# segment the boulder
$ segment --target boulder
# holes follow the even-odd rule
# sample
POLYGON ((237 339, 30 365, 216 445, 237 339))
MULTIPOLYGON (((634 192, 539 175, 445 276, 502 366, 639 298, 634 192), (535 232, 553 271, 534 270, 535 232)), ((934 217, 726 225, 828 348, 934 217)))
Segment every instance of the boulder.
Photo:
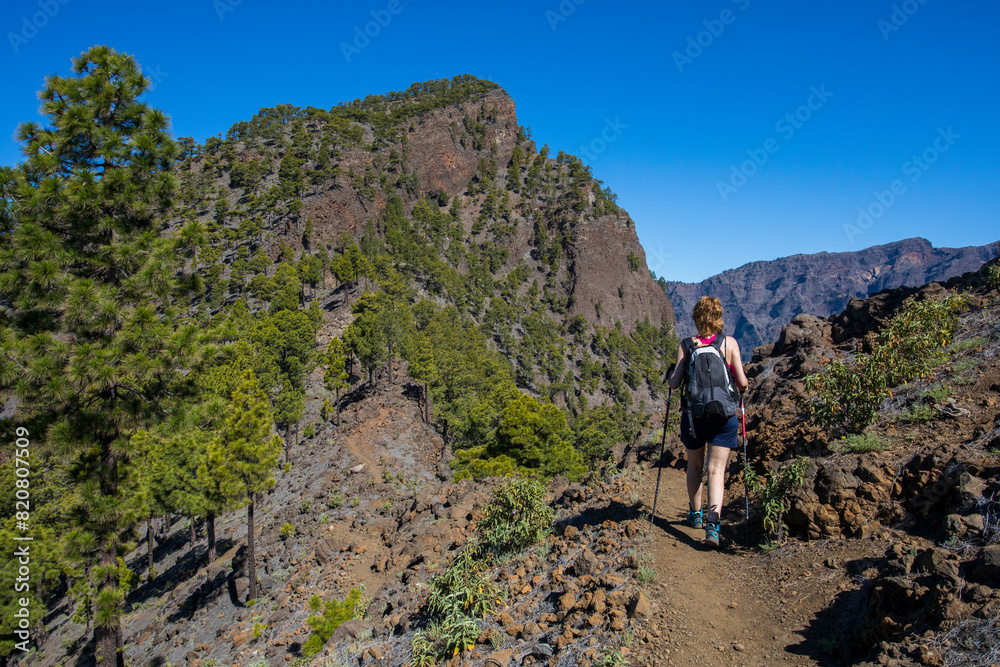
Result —
POLYGON ((982 581, 987 582, 996 582, 1000 585, 1000 544, 995 544, 984 547, 981 551, 976 561, 973 572, 973 576, 982 581))
POLYGON ((633 598, 629 604, 628 609, 629 618, 635 618, 644 619, 649 617, 652 613, 652 604, 643 592, 639 591, 633 598))
POLYGON ((374 629, 374 625, 371 621, 363 619, 352 619, 341 623, 334 632, 330 639, 333 644, 337 644, 350 641, 355 640, 364 635, 371 635, 374 629))
POLYGON ((594 575, 601 569, 601 563, 594 553, 585 548, 574 562, 574 570, 577 576, 594 575))

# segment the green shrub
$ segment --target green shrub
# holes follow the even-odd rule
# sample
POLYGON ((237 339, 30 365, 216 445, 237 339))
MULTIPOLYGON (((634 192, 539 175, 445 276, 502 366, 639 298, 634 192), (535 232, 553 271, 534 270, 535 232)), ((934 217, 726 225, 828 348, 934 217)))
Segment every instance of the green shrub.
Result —
POLYGON ((268 628, 268 623, 254 623, 252 630, 252 635, 253 639, 259 639, 268 628))
POLYGON ((891 395, 884 373, 880 372, 872 358, 866 355, 860 355, 855 364, 850 365, 838 360, 830 361, 821 372, 804 378, 807 392, 816 398, 806 404, 810 419, 827 428, 841 428, 850 433, 858 433, 873 422, 882 400, 891 395))
POLYGON ((294 535, 295 531, 294 527, 291 523, 285 522, 280 531, 280 536, 285 539, 294 535))
POLYGON ((316 434, 316 430, 313 422, 306 425, 303 431, 303 438, 308 439, 313 438, 316 434))
POLYGON ((883 400, 891 395, 893 387, 927 375, 932 367, 940 363, 956 332, 959 313, 968 307, 968 298, 962 294, 935 300, 908 300, 904 306, 873 339, 871 354, 858 353, 852 364, 837 360, 829 362, 820 372, 807 377, 804 382, 811 399, 805 404, 810 419, 825 428, 855 434, 860 433, 874 421, 883 400))
POLYGON ((746 487, 755 497, 755 501, 761 508, 763 516, 762 522, 765 530, 772 536, 772 540, 777 543, 783 543, 787 527, 783 522, 783 517, 790 507, 788 495, 791 490, 804 482, 805 469, 809 462, 805 457, 800 456, 795 459, 784 463, 778 472, 764 477, 759 476, 754 470, 748 469, 746 473, 746 487))
POLYGON ((924 398, 930 398, 934 403, 939 404, 944 403, 951 395, 951 388, 945 385, 939 385, 939 386, 925 392, 919 397, 924 398))
POLYGON ((356 614, 361 601, 361 591, 357 589, 352 589, 342 602, 335 599, 326 602, 324 607, 321 599, 317 594, 312 597, 309 605, 311 611, 319 612, 322 605, 323 613, 309 616, 306 622, 308 626, 313 632, 309 638, 302 647, 302 654, 306 657, 312 657, 318 653, 342 622, 356 618, 356 614))
POLYGON ((344 504, 344 497, 343 493, 339 490, 335 490, 337 489, 331 491, 328 497, 327 504, 330 509, 336 509, 340 507, 344 504))
POLYGON ((1000 263, 995 263, 988 269, 987 282, 988 286, 995 290, 1000 290, 1000 263))
POLYGON ((862 454, 887 450, 888 445, 884 438, 875 434, 853 434, 845 437, 830 446, 830 449, 834 451, 855 454, 862 454))
POLYGON ((431 582, 428 600, 428 612, 439 618, 445 618, 459 613, 469 616, 484 617, 501 598, 501 591, 492 579, 488 560, 478 558, 482 555, 480 546, 474 541, 457 555, 447 569, 431 582))
POLYGON ((910 408, 901 412, 896 418, 896 420, 903 423, 914 424, 925 423, 933 420, 940 415, 930 406, 924 403, 920 403, 914 405, 910 408))
POLYGON ((472 649, 482 631, 476 619, 461 615, 454 615, 433 621, 425 632, 417 633, 411 645, 413 653, 413 667, 435 665, 439 664, 463 651, 472 649))
POLYGON ((461 552, 457 554, 447 569, 431 581, 426 611, 432 620, 427 630, 416 635, 412 643, 413 665, 435 665, 461 652, 472 648, 481 632, 477 618, 485 618, 505 597, 499 586, 494 582, 488 554, 484 554, 477 539, 473 538, 461 552))
POLYGON ((964 352, 971 350, 980 348, 988 342, 988 339, 984 337, 978 337, 954 342, 949 346, 948 351, 953 354, 964 352))
POLYGON ((491 551, 498 552, 519 551, 541 540, 548 529, 553 518, 553 510, 544 501, 545 489, 539 481, 522 478, 510 478, 494 491, 494 496, 484 509, 485 517, 478 523, 477 532, 484 546, 491 551))
POLYGON ((951 369, 953 374, 957 375, 968 371, 978 366, 979 364, 979 360, 975 358, 969 358, 955 363, 951 369))
POLYGON ((311 509, 312 505, 312 499, 303 499, 300 504, 300 513, 304 514, 308 513, 311 509))

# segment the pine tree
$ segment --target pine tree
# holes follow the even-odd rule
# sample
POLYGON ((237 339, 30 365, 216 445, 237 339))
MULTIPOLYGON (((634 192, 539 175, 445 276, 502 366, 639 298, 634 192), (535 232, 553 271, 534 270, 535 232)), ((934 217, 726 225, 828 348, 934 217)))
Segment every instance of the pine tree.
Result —
POLYGON ((310 250, 312 245, 312 241, 314 230, 313 222, 311 217, 309 217, 306 222, 303 235, 303 245, 306 250, 310 250))
POLYGON ((409 334, 412 327, 412 316, 408 302, 406 285, 401 276, 392 270, 389 277, 383 282, 382 287, 376 294, 379 302, 378 324, 382 331, 382 337, 387 348, 388 366, 388 377, 390 384, 394 383, 392 368, 393 358, 400 356, 407 343, 409 334))
POLYGON ((199 467, 198 474, 202 479, 216 478, 220 495, 235 504, 247 503, 247 574, 249 581, 248 599, 257 598, 257 584, 255 554, 254 509, 257 495, 274 488, 275 480, 272 474, 281 452, 281 438, 272 433, 273 419, 269 402, 252 371, 244 371, 227 410, 227 416, 218 436, 209 446, 207 463, 199 467))
POLYGON ((434 350, 430 340, 425 336, 421 335, 413 345, 409 360, 408 372, 411 377, 421 382, 422 389, 421 394, 422 417, 426 423, 430 423, 432 418, 428 385, 434 380, 436 371, 434 361, 434 350))
POLYGON ((329 391, 334 391, 336 397, 337 425, 340 426, 340 412, 341 408, 340 397, 340 390, 350 388, 349 377, 346 367, 345 345, 341 339, 335 337, 330 340, 325 359, 326 370, 324 374, 324 384, 329 391))
POLYGON ((48 126, 25 122, 17 131, 26 160, 15 169, 0 168, 0 201, 4 201, 3 232, 0 242, 0 295, 11 305, 0 331, 0 387, 14 387, 21 403, 18 419, 34 418, 34 433, 45 433, 46 445, 75 457, 75 474, 79 480, 77 514, 81 529, 93 537, 91 580, 94 591, 94 635, 97 665, 124 665, 120 617, 123 597, 117 560, 130 538, 137 516, 120 495, 131 434, 156 417, 157 398, 166 388, 179 361, 164 353, 174 317, 171 308, 156 308, 171 297, 177 252, 158 238, 158 214, 169 207, 175 182, 170 171, 176 148, 167 131, 167 116, 137 100, 150 84, 132 57, 100 45, 73 60, 73 77, 49 76, 40 95, 48 126))
POLYGON ((284 427, 285 453, 285 463, 291 463, 290 449, 292 444, 291 435, 293 428, 297 431, 298 422, 303 418, 305 403, 305 394, 302 388, 293 387, 291 381, 286 379, 278 395, 274 401, 274 418, 276 425, 284 427))

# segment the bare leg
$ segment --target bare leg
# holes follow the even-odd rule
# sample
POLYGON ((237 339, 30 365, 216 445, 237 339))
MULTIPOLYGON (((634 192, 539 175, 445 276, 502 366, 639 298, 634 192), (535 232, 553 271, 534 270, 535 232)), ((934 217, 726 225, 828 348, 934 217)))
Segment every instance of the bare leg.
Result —
POLYGON ((687 459, 687 486, 689 497, 690 508, 696 511, 701 510, 702 498, 702 483, 704 466, 705 448, 704 446, 696 450, 686 449, 687 459))
MULTIPOLYGON (((731 450, 725 447, 709 445, 708 476, 708 511, 706 515, 706 520, 716 523, 720 521, 719 517, 724 499, 724 476, 731 450)), ((690 473, 688 478, 690 494, 690 473)))

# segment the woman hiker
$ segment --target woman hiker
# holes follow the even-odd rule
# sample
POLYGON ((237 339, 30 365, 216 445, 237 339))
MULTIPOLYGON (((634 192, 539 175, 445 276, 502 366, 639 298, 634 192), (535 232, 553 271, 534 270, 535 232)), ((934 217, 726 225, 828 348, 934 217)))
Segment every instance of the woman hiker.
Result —
MULTIPOLYGON (((732 385, 742 393, 748 386, 737 341, 733 338, 722 334, 724 326, 722 304, 716 297, 702 297, 694 307, 692 316, 698 332, 697 336, 682 341, 678 347, 676 367, 669 379, 670 389, 677 389, 687 379, 689 360, 704 356, 703 361, 695 365, 699 368, 712 368, 709 357, 714 356, 717 369, 722 359, 728 373, 717 373, 713 381, 711 373, 696 373, 705 393, 698 396, 685 395, 682 401, 681 440, 687 451, 687 487, 689 498, 688 524, 694 528, 706 527, 705 543, 712 547, 719 547, 720 513, 724 496, 724 476, 730 452, 738 447, 738 414, 729 415, 738 399, 732 390, 732 385), (708 472, 708 508, 706 514, 702 512, 702 480, 708 446, 707 468, 708 472), (705 405, 702 396, 721 397, 721 402, 713 399, 712 403, 730 404, 728 409, 719 410, 719 406, 705 405), (704 385, 714 383, 721 386, 713 391, 704 385), (720 414, 713 420, 711 414, 713 410, 720 414), (691 418, 692 410, 696 416, 691 418)), ((688 381, 687 391, 691 389, 692 383, 688 381)))

